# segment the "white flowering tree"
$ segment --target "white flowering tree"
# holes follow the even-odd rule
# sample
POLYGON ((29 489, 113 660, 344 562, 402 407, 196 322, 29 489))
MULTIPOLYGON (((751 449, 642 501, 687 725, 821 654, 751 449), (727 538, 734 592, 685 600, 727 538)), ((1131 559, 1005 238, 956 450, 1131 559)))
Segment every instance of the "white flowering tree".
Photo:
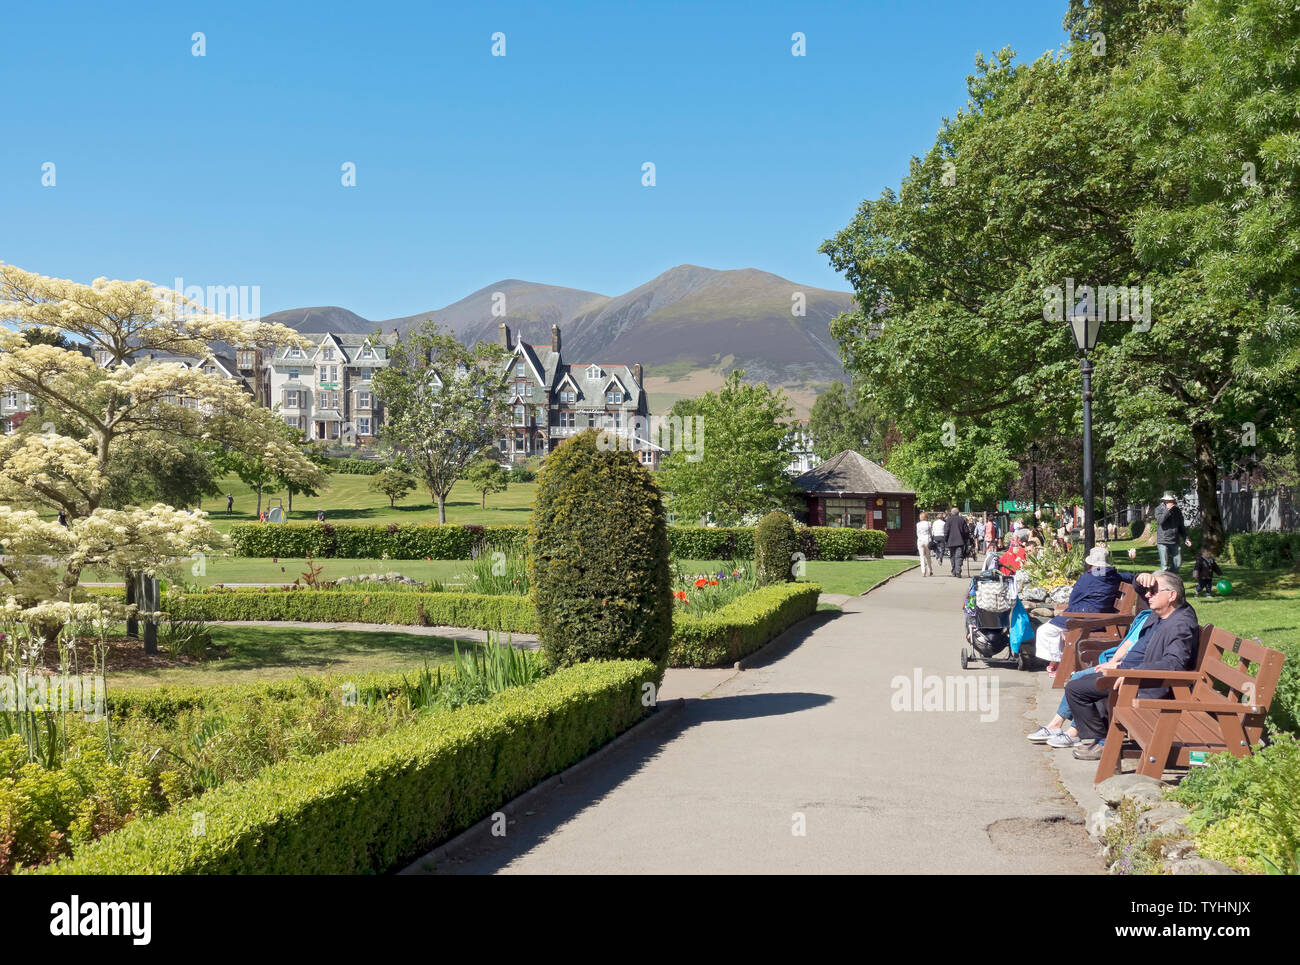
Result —
POLYGON ((0 262, 0 322, 25 327, 34 337, 9 328, 0 329, 0 387, 32 396, 36 411, 17 432, 0 438, 0 504, 0 572, 19 607, 33 607, 52 600, 70 601, 84 571, 91 567, 149 574, 173 561, 219 549, 225 542, 202 514, 162 506, 113 508, 105 505, 109 463, 117 451, 166 458, 188 444, 260 458, 283 477, 308 484, 323 483, 324 475, 278 428, 278 419, 235 382, 172 362, 146 359, 146 353, 204 356, 218 339, 240 347, 305 343, 286 326, 216 316, 176 292, 147 282, 98 279, 89 285, 37 275, 0 262), (36 343, 61 333, 72 347, 36 343), (60 511, 67 519, 67 527, 47 517, 60 511))

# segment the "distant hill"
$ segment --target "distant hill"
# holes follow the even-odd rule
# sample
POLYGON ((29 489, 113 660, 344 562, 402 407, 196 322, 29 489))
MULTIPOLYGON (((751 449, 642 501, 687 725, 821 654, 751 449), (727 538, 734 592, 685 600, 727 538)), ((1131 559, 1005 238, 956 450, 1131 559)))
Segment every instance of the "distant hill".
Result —
POLYGON ((489 285, 444 308, 373 322, 339 307, 295 309, 266 317, 301 331, 367 332, 376 330, 405 332, 427 319, 453 330, 463 341, 495 340, 501 321, 530 343, 549 344, 551 324, 560 325, 566 360, 641 363, 647 368, 647 385, 654 411, 664 411, 674 398, 710 390, 732 369, 744 368, 747 381, 764 381, 787 388, 804 417, 818 391, 828 382, 845 378, 828 324, 838 314, 854 308, 853 294, 799 285, 773 274, 754 269, 718 270, 682 264, 615 298, 589 291, 508 279, 489 285), (791 312, 794 294, 803 294, 805 314, 798 317, 791 312), (505 314, 493 315, 494 303, 502 306, 505 314))

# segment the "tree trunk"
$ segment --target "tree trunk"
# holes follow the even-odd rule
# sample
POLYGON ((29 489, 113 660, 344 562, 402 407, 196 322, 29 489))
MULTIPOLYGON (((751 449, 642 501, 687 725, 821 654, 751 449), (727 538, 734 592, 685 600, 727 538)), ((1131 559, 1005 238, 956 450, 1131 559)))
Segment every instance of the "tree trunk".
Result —
POLYGON ((292 488, 289 488, 288 493, 288 498, 286 520, 288 519, 292 512, 293 490, 292 488))
POLYGON ((446 523, 445 494, 439 494, 436 496, 439 512, 439 521, 441 525, 446 523))
POLYGON ((481 491, 481 509, 486 509, 486 489, 481 491))
POLYGON ((261 517, 262 495, 262 488, 260 485, 256 488, 257 496, 257 504, 256 517, 259 521, 261 517))
POLYGON ((1217 496, 1218 470, 1213 444, 1212 428, 1206 426, 1195 426, 1192 430, 1195 447, 1195 474, 1202 529, 1202 547, 1215 556, 1220 556, 1224 545, 1223 523, 1217 496))

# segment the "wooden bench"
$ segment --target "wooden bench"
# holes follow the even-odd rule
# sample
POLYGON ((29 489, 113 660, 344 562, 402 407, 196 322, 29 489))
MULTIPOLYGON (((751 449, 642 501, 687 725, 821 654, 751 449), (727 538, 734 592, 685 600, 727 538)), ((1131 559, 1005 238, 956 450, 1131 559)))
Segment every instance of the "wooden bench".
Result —
POLYGON ((1122 582, 1114 613, 1061 613, 1066 619, 1062 656, 1053 679, 1053 688, 1061 689, 1075 672, 1096 665, 1099 654, 1122 641, 1142 603, 1133 584, 1122 582))
POLYGON ((1264 724, 1285 660, 1284 653, 1209 625, 1201 627, 1196 670, 1180 671, 1110 669, 1099 671, 1098 687, 1111 686, 1109 729, 1095 778, 1098 784, 1118 771, 1122 756, 1139 757, 1138 773, 1161 779, 1165 770, 1189 766, 1192 752, 1229 752, 1238 757, 1248 756, 1262 737, 1264 724), (1165 681, 1172 690, 1172 697, 1161 699, 1137 697, 1138 688, 1154 686, 1165 681), (1227 654, 1237 655, 1237 667, 1224 661, 1227 654), (1257 666, 1253 676, 1247 672, 1246 661, 1257 666), (1125 741, 1136 743, 1137 749, 1125 749, 1125 741))

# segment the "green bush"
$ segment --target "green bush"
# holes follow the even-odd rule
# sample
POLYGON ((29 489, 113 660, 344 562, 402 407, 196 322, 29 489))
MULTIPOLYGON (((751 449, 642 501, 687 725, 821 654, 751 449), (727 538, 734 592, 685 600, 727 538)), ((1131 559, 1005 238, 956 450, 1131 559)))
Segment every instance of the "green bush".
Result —
POLYGON ((781 583, 762 587, 715 612, 702 617, 676 615, 669 661, 672 667, 711 667, 733 662, 765 645, 790 626, 815 612, 821 587, 811 583, 781 583))
POLYGON ((424 626, 448 626, 531 633, 536 629, 532 602, 527 597, 453 592, 433 593, 385 591, 285 590, 262 588, 241 588, 188 594, 167 594, 162 601, 163 608, 174 620, 239 620, 315 622, 346 622, 424 626))
POLYGON ((672 628, 672 593, 666 518, 657 484, 632 452, 601 449, 595 431, 586 431, 567 440, 548 456, 539 475, 530 526, 529 550, 533 599, 541 645, 557 667, 592 659, 645 658, 665 667, 672 628))
POLYGON ((799 538, 799 551, 809 560, 841 561, 850 560, 859 556, 882 557, 887 543, 887 533, 882 530, 870 530, 836 527, 809 527, 797 531, 799 538))
POLYGON ((1269 720, 1276 729, 1300 736, 1300 642, 1281 641, 1269 644, 1284 655, 1283 667, 1270 705, 1269 720))
POLYGON ((276 524, 249 523, 232 525, 230 532, 234 555, 248 557, 389 559, 393 560, 418 559, 457 560, 469 559, 489 542, 498 548, 521 548, 526 544, 527 528, 521 525, 497 526, 418 524, 360 524, 298 523, 276 524))
POLYGON ((741 527, 713 527, 673 526, 669 529, 669 542, 671 554, 676 559, 713 560, 752 559, 754 554, 753 529, 741 527))
POLYGON ((1228 553, 1230 561, 1236 565, 1254 569, 1274 569, 1294 566, 1300 562, 1300 533, 1266 532, 1235 533, 1228 537, 1228 553))
POLYGON ((642 718, 643 684, 654 681, 660 670, 646 660, 588 664, 564 669, 532 686, 505 691, 485 704, 432 713, 394 732, 306 759, 272 765, 247 782, 225 784, 161 817, 140 819, 84 847, 74 858, 39 869, 46 874, 335 874, 380 873, 396 868, 485 816, 536 783, 579 760, 642 718), (201 811, 204 834, 193 832, 201 811))
POLYGON ((1128 525, 1128 535, 1123 538, 1130 539, 1136 539, 1140 538, 1145 530, 1145 521, 1141 519, 1137 519, 1128 525))
POLYGON ((756 577, 759 586, 793 581, 797 548, 797 541, 791 517, 787 514, 779 511, 772 511, 763 517, 756 526, 754 536, 756 577))

